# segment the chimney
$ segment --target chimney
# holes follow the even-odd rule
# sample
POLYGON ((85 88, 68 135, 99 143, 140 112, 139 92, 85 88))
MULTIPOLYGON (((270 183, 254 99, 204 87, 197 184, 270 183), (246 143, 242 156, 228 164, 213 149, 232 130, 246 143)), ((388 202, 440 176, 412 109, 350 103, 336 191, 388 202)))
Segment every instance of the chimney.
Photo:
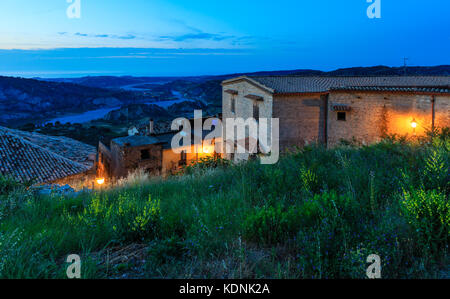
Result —
POLYGON ((150 119, 149 124, 149 135, 153 135, 155 134, 154 129, 154 123, 153 119, 150 119))

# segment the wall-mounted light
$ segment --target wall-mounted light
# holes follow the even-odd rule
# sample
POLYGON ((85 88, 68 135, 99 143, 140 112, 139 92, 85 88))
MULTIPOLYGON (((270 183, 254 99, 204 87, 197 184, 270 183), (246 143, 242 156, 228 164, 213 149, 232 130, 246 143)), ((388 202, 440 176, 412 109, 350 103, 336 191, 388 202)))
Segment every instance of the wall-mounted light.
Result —
POLYGON ((411 122, 411 126, 413 129, 417 128, 417 123, 414 117, 413 120, 411 122))
POLYGON ((98 185, 103 185, 105 182, 105 178, 97 178, 96 181, 98 185))

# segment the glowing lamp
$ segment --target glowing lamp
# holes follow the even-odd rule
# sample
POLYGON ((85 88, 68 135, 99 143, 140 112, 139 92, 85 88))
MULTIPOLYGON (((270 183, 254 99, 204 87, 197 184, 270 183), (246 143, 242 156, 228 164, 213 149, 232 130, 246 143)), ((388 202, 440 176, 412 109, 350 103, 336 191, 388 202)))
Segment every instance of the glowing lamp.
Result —
POLYGON ((415 119, 414 118, 411 122, 411 127, 415 129, 417 127, 417 123, 415 119))
POLYGON ((96 181, 98 185, 103 185, 105 183, 105 179, 103 178, 97 178, 96 181))

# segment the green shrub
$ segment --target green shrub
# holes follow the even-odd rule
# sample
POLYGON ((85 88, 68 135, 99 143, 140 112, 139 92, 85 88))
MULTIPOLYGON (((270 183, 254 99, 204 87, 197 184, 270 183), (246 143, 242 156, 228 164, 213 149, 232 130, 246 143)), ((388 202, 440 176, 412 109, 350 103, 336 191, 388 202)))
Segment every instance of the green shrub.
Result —
POLYGON ((46 246, 44 239, 36 241, 31 239, 22 231, 16 228, 13 232, 0 232, 0 279, 35 278, 50 278, 56 271, 57 267, 54 259, 45 256, 46 246))
POLYGON ((185 167, 185 173, 190 174, 191 174, 197 170, 211 169, 216 168, 221 168, 226 167, 231 165, 231 162, 228 160, 220 157, 216 157, 206 156, 208 157, 203 157, 199 159, 199 161, 185 167))
POLYGON ((102 228, 106 231, 112 232, 116 237, 118 241, 125 240, 138 240, 156 235, 160 224, 160 201, 152 199, 150 194, 145 201, 137 199, 131 194, 127 192, 120 192, 116 198, 111 198, 106 194, 95 194, 83 212, 73 215, 65 213, 70 223, 74 226, 82 225, 87 228, 91 227, 102 228))
POLYGON ((292 206, 287 209, 283 209, 280 204, 275 206, 264 206, 261 208, 257 209, 248 215, 244 224, 244 236, 246 240, 251 241, 265 245, 271 245, 283 242, 297 233, 300 227, 300 220, 298 208, 292 206))
POLYGON ((300 178, 303 185, 303 188, 307 191, 313 193, 315 193, 319 191, 319 184, 317 176, 312 170, 308 169, 305 168, 307 167, 301 167, 300 172, 300 178))
POLYGON ((449 171, 448 151, 443 147, 443 142, 436 139, 433 145, 430 150, 430 154, 426 157, 425 162, 425 166, 423 172, 423 178, 425 185, 430 189, 435 189, 446 192, 448 194, 450 190, 449 171))
POLYGON ((299 208, 299 216, 301 219, 302 226, 313 227, 321 225, 324 219, 328 219, 330 221, 338 221, 345 220, 352 222, 361 217, 362 212, 359 203, 349 195, 343 195, 339 196, 335 191, 331 191, 315 195, 311 198, 304 200, 302 205, 299 208))
POLYGON ((444 193, 433 190, 427 190, 420 189, 408 192, 404 192, 403 197, 401 201, 404 214, 408 222, 413 228, 419 242, 421 248, 425 249, 436 255, 446 250, 450 240, 450 202, 444 193))
MULTIPOLYGON (((376 145, 330 149, 312 145, 281 157, 276 165, 261 165, 257 160, 224 167, 207 162, 188 175, 171 177, 167 179, 144 179, 99 193, 82 193, 76 196, 37 196, 26 190, 26 186, 7 187, 7 193, 0 196, 0 276, 10 278, 29 278, 64 277, 64 258, 69 254, 79 254, 89 269, 82 271, 83 277, 107 277, 109 271, 98 265, 105 248, 126 246, 132 243, 151 244, 147 259, 147 273, 149 277, 202 278, 364 278, 367 265, 364 260, 370 254, 378 254, 382 258, 382 278, 439 278, 444 267, 448 267, 448 215, 448 189, 444 189, 448 181, 448 154, 450 143, 444 137, 423 144, 400 140, 386 140, 376 145)), ((134 267, 131 262, 122 271, 131 271, 134 267)))
POLYGON ((185 245, 183 240, 177 236, 173 236, 163 240, 155 240, 150 243, 148 254, 148 261, 149 265, 154 266, 159 266, 159 265, 172 262, 178 259, 182 259, 187 253, 187 249, 185 245))
POLYGON ((7 177, 0 175, 0 196, 3 195, 5 195, 12 191, 21 187, 21 184, 9 177, 7 177))

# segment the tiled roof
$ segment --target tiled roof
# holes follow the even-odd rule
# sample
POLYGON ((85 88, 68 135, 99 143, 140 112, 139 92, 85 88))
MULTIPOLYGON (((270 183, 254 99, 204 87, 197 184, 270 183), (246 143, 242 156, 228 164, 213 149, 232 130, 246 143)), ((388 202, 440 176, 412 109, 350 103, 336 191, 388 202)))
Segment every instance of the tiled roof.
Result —
MULTIPOLYGON (((148 136, 135 135, 135 136, 122 137, 114 139, 111 141, 122 146, 128 143, 127 147, 128 146, 132 147, 136 147, 157 144, 162 144, 163 149, 172 149, 172 140, 176 134, 179 134, 180 132, 171 131, 169 132, 148 136)), ((202 140, 206 140, 206 139, 212 132, 212 130, 202 130, 202 140)), ((194 135, 195 135, 193 130, 191 136, 191 142, 193 146, 196 140, 194 135)))
MULTIPOLYGON (((277 93, 305 93, 326 92, 332 88, 349 87, 347 86, 357 87, 361 86, 368 87, 450 87, 450 76, 408 76, 360 77, 314 77, 292 76, 257 76, 255 77, 248 77, 273 90, 277 93)), ((228 79, 228 82, 233 81, 228 79)))
POLYGON ((137 135, 133 136, 129 136, 117 138, 111 141, 121 146, 129 146, 133 147, 150 145, 157 144, 161 143, 161 141, 156 138, 150 136, 145 136, 137 135))
POLYGON ((435 93, 450 94, 450 87, 390 87, 356 86, 347 86, 349 87, 345 87, 331 88, 331 90, 360 91, 379 91, 400 92, 414 92, 435 93))
POLYGON ((19 136, 5 130, 0 130, 0 174, 11 177, 21 182, 33 180, 34 183, 40 183, 49 182, 69 176, 88 171, 89 167, 66 158, 48 150, 38 145, 32 143, 19 136))
POLYGON ((31 132, 16 130, 4 127, 0 127, 0 134, 4 134, 7 133, 15 135, 31 143, 39 146, 59 155, 89 167, 92 167, 94 163, 97 151, 95 147, 75 140, 67 137, 59 136, 52 136, 31 132))

